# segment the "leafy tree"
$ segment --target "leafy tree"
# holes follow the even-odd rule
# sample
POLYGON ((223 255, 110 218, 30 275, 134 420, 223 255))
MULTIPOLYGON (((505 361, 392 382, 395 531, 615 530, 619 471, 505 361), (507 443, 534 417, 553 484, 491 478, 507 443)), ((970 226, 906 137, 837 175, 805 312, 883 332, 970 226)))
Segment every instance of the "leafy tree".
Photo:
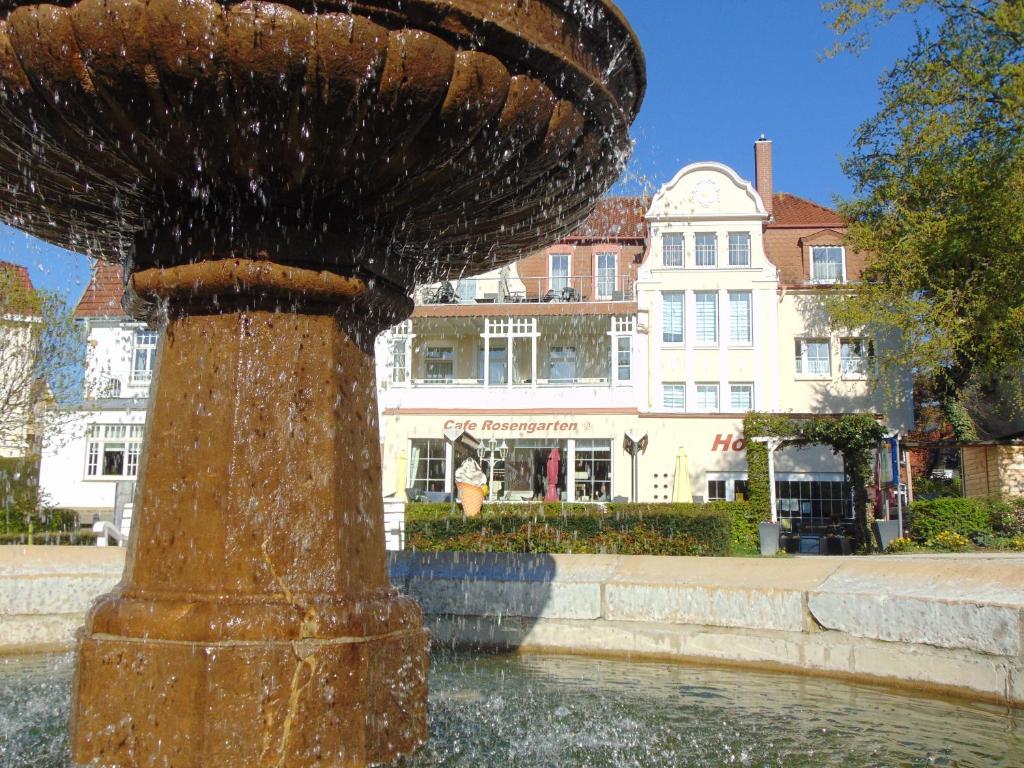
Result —
POLYGON ((855 185, 855 197, 840 206, 851 223, 848 245, 870 255, 862 281, 854 293, 834 298, 830 307, 838 323, 851 327, 867 327, 880 337, 897 335, 901 342, 877 353, 883 375, 910 365, 934 389, 958 438, 971 439, 976 433, 964 396, 972 389, 997 387, 1021 402, 1020 372, 1024 345, 1024 123, 1024 3, 1012 0, 836 0, 824 4, 839 38, 835 51, 858 51, 867 44, 870 29, 900 13, 916 14, 916 42, 881 79, 881 111, 858 128, 852 153, 843 166, 855 185))
MULTIPOLYGON (((57 294, 27 287, 14 269, 0 265, 0 447, 15 453, 38 451, 39 444, 30 444, 43 408, 49 404, 73 402, 79 393, 83 352, 82 336, 65 301, 57 294)), ((70 412, 51 408, 50 427, 58 426, 53 421, 70 412)))

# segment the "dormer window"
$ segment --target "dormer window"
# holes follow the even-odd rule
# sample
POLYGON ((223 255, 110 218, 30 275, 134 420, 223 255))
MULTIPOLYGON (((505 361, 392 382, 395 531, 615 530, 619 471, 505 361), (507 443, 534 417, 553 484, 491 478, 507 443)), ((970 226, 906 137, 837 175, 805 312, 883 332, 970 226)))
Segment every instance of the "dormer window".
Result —
POLYGON ((840 283, 845 282, 845 249, 841 246, 810 246, 811 258, 811 280, 816 283, 840 283))
POLYGON ((715 267, 717 264, 717 235, 714 233, 697 233, 695 237, 695 263, 697 267, 715 267))
POLYGON ((663 266, 682 267, 684 264, 684 235, 680 234, 667 234, 663 236, 663 266))
POLYGON ((729 266, 750 266, 750 233, 729 233, 729 266))

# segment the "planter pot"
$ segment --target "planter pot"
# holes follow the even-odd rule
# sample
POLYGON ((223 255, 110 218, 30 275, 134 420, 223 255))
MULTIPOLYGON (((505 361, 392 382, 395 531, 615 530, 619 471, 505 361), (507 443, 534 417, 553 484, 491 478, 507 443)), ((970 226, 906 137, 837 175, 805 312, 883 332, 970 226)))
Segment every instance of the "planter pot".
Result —
POLYGON ((779 550, 781 527, 780 523, 760 522, 759 526, 760 552, 762 556, 774 556, 779 550))
POLYGON ((873 523, 873 527, 876 538, 880 548, 885 551, 894 539, 901 538, 900 522, 897 520, 880 520, 873 523))

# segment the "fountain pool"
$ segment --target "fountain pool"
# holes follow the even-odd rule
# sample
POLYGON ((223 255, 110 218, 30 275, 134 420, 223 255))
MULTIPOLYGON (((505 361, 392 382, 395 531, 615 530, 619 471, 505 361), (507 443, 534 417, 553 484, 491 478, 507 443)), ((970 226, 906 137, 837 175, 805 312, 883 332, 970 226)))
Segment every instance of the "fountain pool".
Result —
MULTIPOLYGON (((845 768, 941 766, 952 768, 1018 768, 1024 764, 1024 711, 899 693, 887 689, 812 678, 683 665, 538 655, 474 655, 434 653, 429 697, 431 740, 417 755, 401 764, 409 768, 505 766, 512 768, 615 768, 660 766, 820 768, 837 765, 845 768)), ((67 731, 73 660, 71 654, 0 658, 0 764, 8 768, 65 768, 70 765, 67 731)))

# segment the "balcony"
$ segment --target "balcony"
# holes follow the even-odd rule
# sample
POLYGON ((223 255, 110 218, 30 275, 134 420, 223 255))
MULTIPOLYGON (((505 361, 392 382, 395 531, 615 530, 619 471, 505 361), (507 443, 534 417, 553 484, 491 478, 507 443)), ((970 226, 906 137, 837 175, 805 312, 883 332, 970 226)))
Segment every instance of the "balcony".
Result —
POLYGON ((452 280, 419 287, 413 296, 418 306, 455 304, 505 304, 588 303, 635 302, 635 279, 628 275, 609 274, 605 276, 584 275, 574 276, 517 277, 510 275, 452 280))

